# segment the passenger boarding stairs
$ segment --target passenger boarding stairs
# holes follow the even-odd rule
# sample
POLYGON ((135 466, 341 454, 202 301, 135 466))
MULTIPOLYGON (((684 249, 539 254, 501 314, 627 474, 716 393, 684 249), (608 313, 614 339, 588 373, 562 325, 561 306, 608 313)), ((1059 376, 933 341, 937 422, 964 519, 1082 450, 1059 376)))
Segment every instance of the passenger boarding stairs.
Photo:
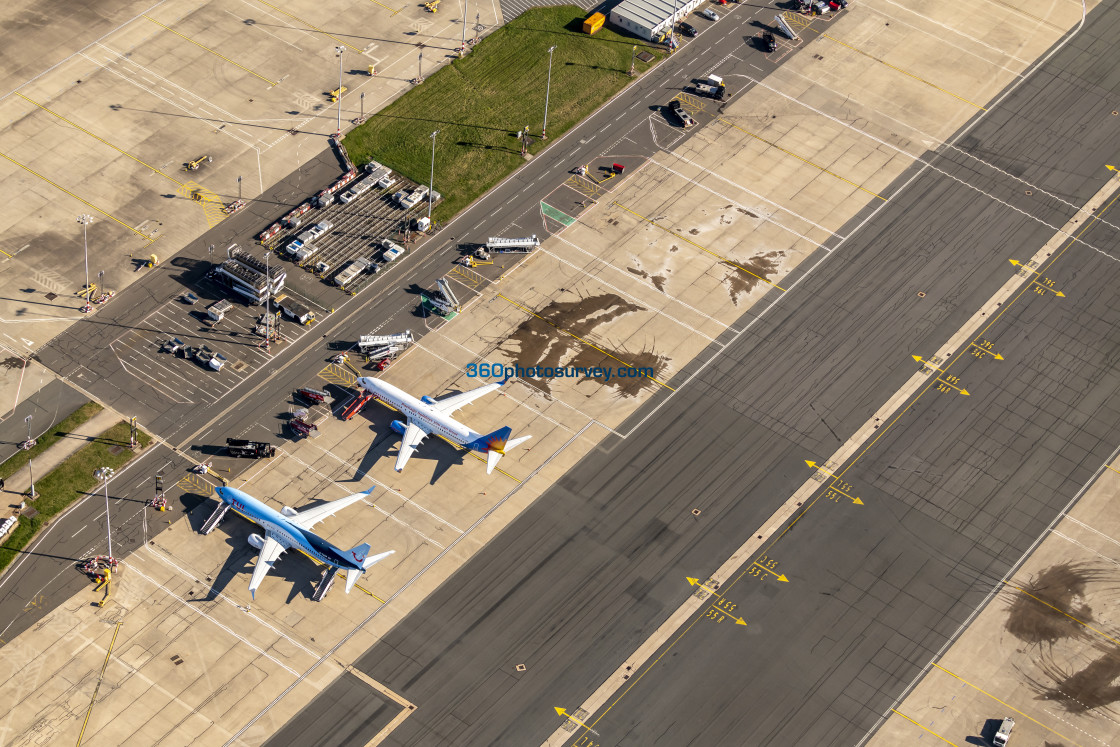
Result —
POLYGON ((321 601, 333 584, 337 575, 337 569, 332 566, 328 566, 322 579, 315 589, 312 598, 313 601, 321 601))
POLYGON ((220 502, 216 509, 204 523, 201 528, 201 534, 207 535, 215 529, 231 506, 224 502, 220 502))

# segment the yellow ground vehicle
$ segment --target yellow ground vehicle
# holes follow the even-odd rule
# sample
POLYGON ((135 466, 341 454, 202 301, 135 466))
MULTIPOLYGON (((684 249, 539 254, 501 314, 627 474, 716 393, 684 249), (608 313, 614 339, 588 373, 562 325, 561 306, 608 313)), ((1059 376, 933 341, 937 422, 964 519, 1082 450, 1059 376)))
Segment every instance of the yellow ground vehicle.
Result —
POLYGON ((203 163, 211 163, 213 159, 212 156, 207 155, 203 155, 194 160, 187 162, 184 166, 184 170, 189 171, 194 171, 199 169, 203 163))
POLYGON ((438 12, 440 0, 432 0, 424 4, 425 9, 429 12, 434 13, 438 12))

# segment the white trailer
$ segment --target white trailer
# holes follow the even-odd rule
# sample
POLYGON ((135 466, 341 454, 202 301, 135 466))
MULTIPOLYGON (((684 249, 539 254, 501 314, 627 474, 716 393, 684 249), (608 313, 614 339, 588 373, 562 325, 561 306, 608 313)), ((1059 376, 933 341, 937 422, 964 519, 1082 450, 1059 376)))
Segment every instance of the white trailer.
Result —
POLYGON ((536 235, 524 238, 505 238, 493 237, 489 238, 485 246, 488 251, 498 253, 528 253, 539 247, 541 242, 536 235))
POLYGON ((414 337, 410 330, 407 330, 403 333, 384 335, 366 335, 360 336, 358 343, 359 350, 365 355, 380 347, 391 346, 398 346, 402 350, 414 343, 414 337))
POLYGON ((345 288, 350 283, 363 273, 369 269, 370 263, 368 259, 358 258, 350 262, 342 269, 337 273, 334 279, 335 284, 341 288, 345 288))

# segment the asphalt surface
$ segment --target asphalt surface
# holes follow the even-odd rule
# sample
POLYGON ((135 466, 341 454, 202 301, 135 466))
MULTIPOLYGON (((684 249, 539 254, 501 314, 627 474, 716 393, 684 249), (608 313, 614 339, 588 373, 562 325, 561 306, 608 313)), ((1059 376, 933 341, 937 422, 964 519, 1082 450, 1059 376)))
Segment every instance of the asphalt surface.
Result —
MULTIPOLYGON (((21 402, 0 421, 0 462, 4 462, 20 450, 20 445, 28 438, 28 425, 26 418, 31 417, 30 429, 32 438, 39 438, 53 425, 90 400, 75 389, 56 379, 51 379, 39 390, 21 402)), ((35 386, 34 382, 27 382, 28 386, 35 386)))
MULTIPOLYGON (((629 440, 605 442, 360 661, 359 668, 419 705, 388 744, 535 744, 559 725, 553 706, 574 707, 689 594, 683 577, 706 574, 806 478, 805 460, 826 455, 915 370, 910 354, 932 352, 1008 275, 1008 258, 1025 258, 1055 231, 937 172, 927 172, 722 355, 720 361, 669 402, 629 440)), ((854 744, 1025 546, 1103 458, 1120 410, 1106 356, 1115 349, 1105 289, 1116 279, 1113 261, 1079 247, 1050 274, 1068 294, 1061 302, 1042 296, 1016 304, 992 338, 1007 360, 960 366, 973 398, 926 395, 846 477, 862 492, 863 508, 822 502, 772 551, 791 584, 732 585, 747 630, 701 620, 597 727, 601 744, 732 744, 854 744)), ((1030 198, 1008 177, 944 152, 936 166, 1057 227, 1073 210, 1041 189, 1079 205, 1102 184, 1118 138, 1107 98, 1116 92, 1115 13, 1100 9, 1077 41, 959 141, 960 146, 1036 185, 1030 198)), ((168 405, 157 392, 127 378, 105 344, 185 288, 184 278, 165 271, 144 281, 43 350, 44 362, 183 448, 205 446, 235 432, 276 431, 287 391, 315 379, 330 340, 354 338, 374 325, 416 326, 408 283, 379 281, 277 355, 266 371, 247 380, 211 410, 168 405)), ((741 64, 727 54, 759 60, 742 42, 755 31, 749 15, 773 10, 742 6, 489 194, 406 260, 407 280, 426 288, 445 272, 459 241, 541 226, 538 201, 576 164, 588 162, 628 136, 627 152, 650 152, 648 107, 665 102, 695 76, 741 64), (612 124, 627 113, 630 130, 612 124)), ((304 709, 269 744, 306 744, 308 734, 331 735, 323 744, 365 744, 385 718, 379 696, 349 676, 304 709)), ((216 229, 241 243, 285 210, 256 204, 216 229)), ((42 580, 21 569, 0 594, 32 589, 42 580)), ((325 154, 316 184, 330 182, 338 166, 325 154)), ((213 238, 203 237, 184 254, 201 260, 213 238)), ((1102 247, 1112 239, 1095 226, 1084 238, 1102 247)))
MULTIPOLYGON (((383 745, 537 745, 562 723, 553 708, 575 709, 692 591, 684 578, 709 574, 811 474, 803 460, 826 457, 915 371, 913 353, 930 357, 1014 271, 1008 259, 1025 260, 1056 231, 1104 183, 1117 152, 1118 121, 1110 114, 1120 88, 1115 62, 1120 13, 1103 7, 1092 14, 1083 32, 990 113, 930 160, 936 169, 912 170, 888 191, 893 200, 626 441, 610 439, 571 471, 355 665, 419 706, 383 745), (1026 181, 1022 183, 966 157, 969 152, 1026 181)), ((1109 254, 1118 230, 1095 221, 1081 239, 1065 251, 1042 273, 1065 298, 1035 283, 1010 302, 983 336, 1005 360, 965 354, 952 370, 971 396, 927 388, 843 475, 864 506, 828 499, 823 488, 761 560, 789 577, 788 585, 744 574, 719 588, 748 626, 717 622, 704 610, 663 650, 601 720, 589 715, 597 734, 575 733, 578 744, 856 745, 1113 450, 1120 421, 1120 376, 1112 363, 1120 345, 1113 299, 1120 266, 1109 254)), ((363 744, 376 732, 356 719, 346 731, 336 691, 309 704, 268 745, 288 745, 330 724, 330 744, 363 744)))
MULTIPOLYGON (((221 396, 198 402, 169 399, 170 384, 161 385, 120 357, 121 343, 138 331, 157 341, 178 333, 163 326, 165 318, 186 319, 219 295, 203 280, 212 256, 218 259, 233 241, 260 254, 254 235, 340 175, 339 160, 328 148, 176 255, 157 266, 113 300, 51 341, 38 352, 42 362, 72 385, 125 414, 137 417, 141 427, 165 440, 170 450, 130 468, 145 473, 139 485, 111 489, 112 495, 141 502, 149 500, 156 470, 182 476, 194 461, 213 459, 228 436, 280 440, 290 437, 284 427, 292 391, 303 385, 323 386, 317 376, 338 345, 353 344, 361 334, 411 329, 419 339, 432 323, 418 314, 419 289, 430 288, 451 269, 463 243, 484 242, 488 236, 544 234, 559 226, 542 219, 540 200, 561 186, 577 165, 621 161, 628 166, 640 164, 638 156, 618 156, 614 153, 652 153, 688 133, 670 125, 660 126, 656 143, 647 117, 667 122, 664 108, 670 99, 733 55, 764 64, 755 50, 743 46, 744 38, 755 33, 752 17, 769 9, 743 6, 739 14, 705 26, 699 36, 583 122, 436 233, 350 297, 288 264, 288 284, 317 308, 319 319, 311 329, 286 324, 293 341, 275 347, 267 364, 247 373, 221 396), (196 307, 185 306, 178 299, 189 290, 203 299, 196 307)), ((57 520, 29 551, 55 557, 52 561, 24 562, 6 572, 0 584, 0 641, 9 639, 86 585, 86 578, 69 570, 82 558, 106 548, 64 540, 105 513, 96 500, 86 500, 57 520)), ((226 387, 232 374, 215 375, 190 362, 157 353, 158 341, 141 353, 199 382, 210 378, 226 387)), ((192 511, 203 498, 190 489, 167 493, 174 511, 192 511)), ((219 459, 214 464, 238 474, 248 463, 219 459)), ((477 272, 495 278, 515 256, 477 272)), ((243 340, 212 348, 224 354, 244 346, 243 340)), ((259 306, 238 309, 258 313, 259 306)))

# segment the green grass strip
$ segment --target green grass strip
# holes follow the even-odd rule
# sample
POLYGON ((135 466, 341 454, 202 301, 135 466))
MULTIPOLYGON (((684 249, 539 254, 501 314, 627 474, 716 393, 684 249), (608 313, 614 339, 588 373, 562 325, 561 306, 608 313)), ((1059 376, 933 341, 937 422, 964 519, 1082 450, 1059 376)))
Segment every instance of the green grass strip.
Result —
POLYGON ((37 439, 37 443, 32 449, 25 451, 19 451, 0 465, 0 478, 6 480, 25 466, 31 459, 40 455, 54 444, 74 431, 103 409, 101 405, 91 401, 83 405, 68 416, 54 425, 37 439))
MULTIPOLYGON (((21 517, 17 529, 6 537, 0 547, 0 570, 6 568, 42 527, 52 518, 97 487, 99 483, 92 473, 99 468, 106 467, 116 470, 124 466, 138 454, 129 448, 130 427, 127 422, 121 421, 81 448, 35 484, 39 497, 27 503, 39 511, 33 518, 21 517)), ((147 447, 152 441, 151 436, 142 431, 137 431, 141 447, 147 447)))
POLYGON ((548 139, 553 142, 633 80, 628 74, 635 45, 656 58, 649 63, 637 62, 635 70, 641 74, 663 56, 662 50, 638 39, 623 36, 605 27, 592 36, 580 30, 587 12, 575 6, 533 8, 478 42, 464 58, 453 60, 345 136, 344 143, 353 161, 359 166, 373 159, 424 185, 429 182, 431 165, 431 132, 437 129, 434 182, 444 201, 432 213, 437 220, 448 220, 524 163, 516 133, 527 126, 536 139, 529 152, 540 152, 548 143, 539 141, 543 123, 550 46, 554 46, 548 116, 548 139))

